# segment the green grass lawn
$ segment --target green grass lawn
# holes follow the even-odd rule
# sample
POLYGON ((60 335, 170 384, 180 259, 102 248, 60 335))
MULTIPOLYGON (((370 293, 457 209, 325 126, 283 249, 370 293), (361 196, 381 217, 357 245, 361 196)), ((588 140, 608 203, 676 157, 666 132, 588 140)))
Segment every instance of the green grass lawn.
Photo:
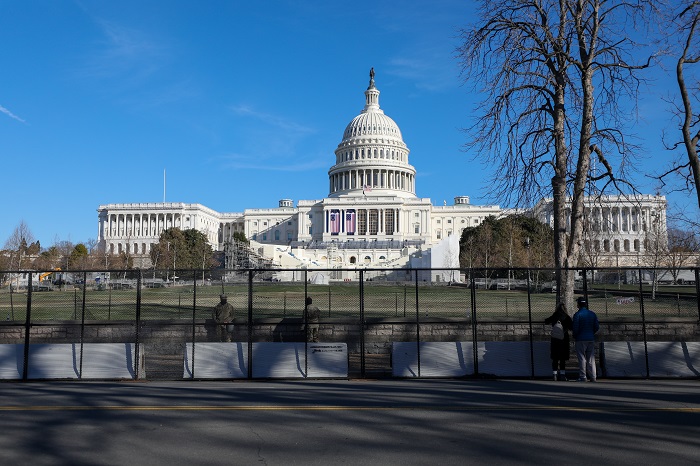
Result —
MULTIPOLYGON (((419 285, 417 291, 415 284, 397 285, 367 282, 363 285, 365 318, 415 318, 417 313, 421 319, 433 317, 466 318, 471 316, 471 290, 467 287, 419 285)), ((312 297, 324 317, 360 318, 360 285, 356 282, 325 285, 305 285, 301 283, 265 283, 253 283, 252 294, 253 316, 259 318, 302 317, 306 292, 312 297)), ((248 284, 219 286, 199 286, 196 290, 191 286, 180 286, 164 288, 143 288, 141 294, 141 319, 148 320, 161 319, 192 320, 209 318, 223 291, 235 309, 237 317, 246 317, 248 312, 248 284)), ((477 318, 509 318, 527 320, 531 314, 534 321, 539 322, 551 313, 555 306, 556 295, 551 293, 533 293, 529 295, 524 291, 492 290, 478 289, 475 296, 477 318)), ((85 293, 85 320, 136 320, 137 294, 136 289, 96 291, 88 288, 85 293)), ((82 320, 83 310, 83 291, 78 289, 35 292, 31 294, 31 309, 32 321, 53 320, 82 320)), ((640 317, 640 297, 629 294, 640 289, 632 286, 610 287, 589 286, 590 307, 599 314, 599 318, 640 317)), ((651 301, 649 293, 644 295, 644 306, 646 318, 665 317, 698 317, 698 310, 694 287, 660 287, 657 299, 651 301)), ((28 293, 6 293, 0 293, 0 316, 2 320, 25 321, 28 293)))

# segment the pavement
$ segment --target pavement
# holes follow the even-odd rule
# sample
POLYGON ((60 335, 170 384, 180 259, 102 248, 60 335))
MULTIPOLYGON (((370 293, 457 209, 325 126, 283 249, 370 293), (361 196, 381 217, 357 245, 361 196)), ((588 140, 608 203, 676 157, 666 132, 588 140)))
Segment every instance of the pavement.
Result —
POLYGON ((585 383, 541 380, 420 379, 414 380, 181 381, 171 382, 0 382, 0 455, 3 464, 62 465, 219 465, 328 465, 521 464, 527 463, 588 464, 697 464, 700 451, 700 380, 603 380, 585 383))

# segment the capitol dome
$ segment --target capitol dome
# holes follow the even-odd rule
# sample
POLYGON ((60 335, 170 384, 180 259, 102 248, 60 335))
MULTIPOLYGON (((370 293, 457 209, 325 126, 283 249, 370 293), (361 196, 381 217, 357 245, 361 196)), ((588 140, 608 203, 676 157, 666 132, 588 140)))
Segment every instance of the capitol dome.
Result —
POLYGON ((365 94, 365 107, 346 127, 342 139, 335 152, 336 162, 329 171, 329 197, 363 196, 372 195, 407 197, 415 197, 415 170, 408 162, 409 150, 405 144, 398 126, 379 106, 379 91, 375 86, 373 68, 370 72, 370 82, 365 94))

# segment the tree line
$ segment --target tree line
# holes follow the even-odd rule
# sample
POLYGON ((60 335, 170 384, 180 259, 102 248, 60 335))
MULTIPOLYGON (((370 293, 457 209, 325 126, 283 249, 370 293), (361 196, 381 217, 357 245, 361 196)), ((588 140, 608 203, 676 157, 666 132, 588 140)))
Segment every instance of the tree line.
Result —
POLYGON ((69 241, 57 241, 51 246, 44 248, 34 236, 26 223, 22 220, 6 241, 0 253, 0 271, 31 270, 49 271, 54 270, 70 271, 89 270, 129 270, 137 268, 149 268, 166 270, 195 270, 208 269, 222 265, 222 258, 214 251, 203 233, 195 229, 170 228, 162 232, 158 241, 152 245, 150 253, 151 262, 148 267, 134 261, 138 256, 125 250, 117 253, 112 253, 92 240, 75 244, 69 241))

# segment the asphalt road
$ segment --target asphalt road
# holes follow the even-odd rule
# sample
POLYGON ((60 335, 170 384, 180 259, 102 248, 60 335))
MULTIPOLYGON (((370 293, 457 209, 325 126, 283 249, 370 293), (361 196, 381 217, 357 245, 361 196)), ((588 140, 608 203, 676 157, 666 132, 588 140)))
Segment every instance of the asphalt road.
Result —
POLYGON ((308 381, 258 382, 60 382, 0 383, 0 455, 2 465, 204 465, 227 464, 256 465, 316 465, 533 464, 697 464, 700 453, 700 380, 630 380, 589 383, 518 380, 394 380, 308 381))

